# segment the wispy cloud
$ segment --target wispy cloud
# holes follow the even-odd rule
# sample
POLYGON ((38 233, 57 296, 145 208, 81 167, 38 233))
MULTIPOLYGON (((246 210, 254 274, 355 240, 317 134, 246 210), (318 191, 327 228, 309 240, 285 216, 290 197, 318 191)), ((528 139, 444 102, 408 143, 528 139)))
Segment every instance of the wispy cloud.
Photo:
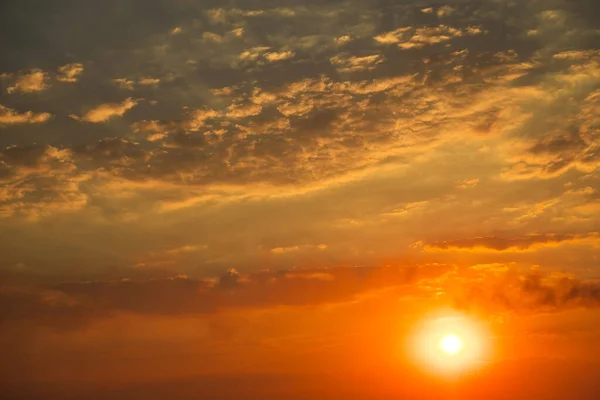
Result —
POLYGON ((408 49, 421 48, 428 45, 432 45, 449 41, 454 38, 478 35, 485 33, 480 27, 457 28, 445 25, 439 25, 439 26, 419 28, 407 27, 398 28, 397 30, 383 33, 374 37, 375 41, 382 44, 395 44, 402 49, 408 49))
POLYGON ((59 74, 56 79, 61 82, 73 83, 77 82, 80 76, 84 69, 83 65, 80 63, 72 63, 59 67, 58 70, 59 74))
POLYGON ((134 107, 138 104, 139 100, 128 98, 120 103, 110 103, 102 104, 89 110, 82 117, 73 116, 74 119, 78 119, 85 122, 98 123, 105 122, 113 118, 123 116, 126 112, 134 107))
POLYGON ((513 252, 532 251, 546 247, 555 247, 567 244, 586 244, 596 246, 600 246, 600 236, 595 232, 585 234, 533 234, 523 238, 485 237, 478 237, 470 239, 442 241, 417 245, 429 251, 482 251, 513 252))

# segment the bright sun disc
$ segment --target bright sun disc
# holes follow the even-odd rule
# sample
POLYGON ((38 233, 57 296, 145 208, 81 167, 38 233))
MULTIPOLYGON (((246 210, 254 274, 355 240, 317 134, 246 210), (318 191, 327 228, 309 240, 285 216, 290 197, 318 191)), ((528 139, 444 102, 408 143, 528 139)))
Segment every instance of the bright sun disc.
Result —
POLYGON ((461 340, 455 334, 451 334, 442 338, 440 342, 440 346, 443 350, 449 354, 456 354, 462 349, 463 345, 461 340))
POLYGON ((423 319, 415 328, 407 343, 407 351, 412 361, 421 368, 430 373, 440 374, 444 376, 456 376, 480 367, 489 360, 491 345, 489 341, 490 336, 482 323, 470 317, 454 312, 438 314, 423 319))

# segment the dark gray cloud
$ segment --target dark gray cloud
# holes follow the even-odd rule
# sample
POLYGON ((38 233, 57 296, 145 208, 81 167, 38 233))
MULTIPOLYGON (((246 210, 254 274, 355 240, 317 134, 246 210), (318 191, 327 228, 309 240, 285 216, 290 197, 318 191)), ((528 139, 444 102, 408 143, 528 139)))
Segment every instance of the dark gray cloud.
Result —
POLYGON ((582 281, 569 276, 554 276, 535 272, 522 275, 515 274, 513 270, 500 275, 493 279, 486 279, 484 284, 466 280, 453 289, 454 303, 457 308, 464 309, 484 309, 488 311, 530 312, 559 311, 570 308, 587 307, 598 307, 600 303, 600 285, 594 281, 582 281))
POLYGON ((180 276, 166 279, 78 282, 39 287, 3 286, 0 290, 0 303, 3 307, 0 321, 3 325, 18 320, 32 321, 59 327, 74 327, 96 318, 107 317, 119 312, 153 315, 212 314, 227 309, 252 308, 270 308, 280 306, 296 306, 319 305, 351 300, 356 296, 373 290, 410 284, 422 279, 438 276, 449 270, 449 266, 434 265, 413 268, 387 267, 340 268, 266 272, 243 275, 232 269, 216 280, 198 280, 180 276))

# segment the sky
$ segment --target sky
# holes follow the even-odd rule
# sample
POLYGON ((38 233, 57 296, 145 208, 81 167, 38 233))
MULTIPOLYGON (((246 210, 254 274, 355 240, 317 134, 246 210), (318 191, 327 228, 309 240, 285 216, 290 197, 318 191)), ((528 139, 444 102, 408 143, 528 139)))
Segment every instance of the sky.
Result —
POLYGON ((231 0, 29 1, 5 0, 0 6, 0 345, 0 391, 6 399, 353 399, 401 398, 593 399, 600 387, 600 4, 595 0, 231 0), (480 368, 451 383, 414 365, 404 344, 418 322, 440 313, 474 319, 484 326, 491 353, 480 368))

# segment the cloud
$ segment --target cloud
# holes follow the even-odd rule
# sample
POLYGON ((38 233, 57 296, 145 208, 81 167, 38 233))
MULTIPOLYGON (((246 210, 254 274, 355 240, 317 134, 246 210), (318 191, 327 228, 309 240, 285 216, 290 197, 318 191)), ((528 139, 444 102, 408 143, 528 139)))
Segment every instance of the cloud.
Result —
POLYGON ((350 300, 360 294, 378 289, 408 285, 423 279, 438 276, 448 271, 447 266, 424 266, 420 267, 378 267, 313 269, 273 272, 261 272, 244 276, 233 268, 218 279, 197 280, 182 276, 166 279, 156 279, 141 281, 126 280, 67 283, 35 288, 0 287, 0 306, 12 312, 1 315, 0 324, 12 320, 30 319, 54 326, 74 327, 91 319, 109 316, 119 312, 156 315, 213 314, 225 309, 265 309, 283 305, 298 306, 326 304, 350 300))
POLYGON ((0 127, 5 125, 24 124, 40 124, 46 122, 53 116, 49 113, 35 113, 31 111, 20 113, 13 109, 8 108, 4 106, 0 105, 0 127))
POLYGON ((135 81, 130 79, 124 78, 118 78, 112 79, 112 82, 119 86, 119 88, 132 91, 135 90, 136 85, 145 86, 156 86, 162 82, 159 78, 142 77, 135 81))
POLYGON ((250 103, 248 104, 232 104, 228 107, 229 111, 227 113, 227 117, 234 119, 240 119, 253 116, 260 114, 262 110, 262 106, 255 104, 250 103))
POLYGON ((70 150, 78 162, 84 161, 91 162, 101 168, 107 164, 115 164, 121 167, 132 164, 138 161, 144 161, 147 156, 146 152, 140 148, 139 144, 135 142, 120 138, 104 138, 92 144, 77 146, 70 150))
MULTIPOLYGON (((112 160, 110 165, 104 166, 106 172, 131 181, 132 186, 145 179, 181 184, 232 188, 234 192, 251 182, 261 185, 262 190, 278 190, 286 185, 340 179, 354 172, 375 166, 386 158, 414 153, 424 148, 431 148, 469 130, 475 135, 492 132, 496 135, 518 123, 510 103, 521 90, 504 87, 505 82, 501 80, 484 90, 478 85, 471 94, 472 102, 459 101, 453 96, 454 90, 439 89, 456 86, 457 69, 448 68, 447 75, 438 74, 435 81, 423 82, 424 77, 413 74, 375 79, 342 81, 322 76, 302 79, 268 87, 254 85, 249 91, 242 85, 234 85, 211 91, 220 98, 214 107, 186 108, 177 118, 160 120, 141 120, 130 125, 134 134, 144 138, 151 144, 144 147, 145 156, 120 165, 121 160, 112 160), (394 105, 398 98, 404 98, 400 108, 394 105), (379 107, 369 107, 370 102, 377 102, 379 107)), ((380 57, 357 57, 345 56, 339 59, 343 68, 372 70, 372 64, 384 65, 380 57)), ((101 121, 113 114, 113 110, 125 111, 123 105, 114 104, 82 117, 101 121)), ((512 73, 516 62, 513 57, 495 64, 494 77, 512 73)), ((458 52, 444 62, 463 64, 468 61, 458 52)), ((480 68, 477 73, 485 80, 487 71, 480 68)), ((194 204, 182 200, 173 204, 194 204)))
POLYGON ((257 65, 261 65, 275 63, 293 58, 297 54, 294 52, 289 50, 285 51, 270 51, 272 47, 266 46, 257 46, 245 50, 239 54, 239 60, 243 63, 252 63, 257 65))
POLYGON ((336 55, 329 60, 335 65, 339 72, 343 73, 347 72, 370 71, 374 70, 378 64, 384 63, 385 59, 382 55, 375 54, 377 55, 366 56, 360 57, 344 55, 336 55))
POLYGON ((42 91, 48 88, 48 74, 40 69, 32 69, 32 70, 20 72, 13 80, 12 84, 6 89, 9 94, 20 92, 21 93, 33 93, 42 91))
POLYGON ((447 5, 439 8, 436 14, 437 14, 438 17, 446 17, 452 15, 455 11, 456 10, 452 7, 448 5, 447 5))
POLYGON ((134 88, 135 82, 131 80, 129 80, 125 78, 116 78, 111 81, 118 85, 121 89, 133 90, 134 88))
POLYGON ((594 246, 600 245, 599 235, 595 232, 584 234, 532 234, 522 238, 508 238, 488 236, 489 237, 478 237, 470 239, 454 240, 421 244, 417 245, 428 251, 481 251, 514 252, 531 251, 546 247, 554 247, 566 244, 588 244, 594 246))
POLYGON ((570 50, 568 51, 563 51, 553 55, 553 58, 557 60, 587 60, 591 58, 596 56, 600 56, 600 50, 570 50))
POLYGON ((144 120, 133 123, 131 127, 134 133, 138 134, 142 134, 146 135, 146 140, 151 142, 158 141, 163 139, 171 132, 171 128, 162 123, 158 121, 152 120, 144 120))
POLYGON ((40 286, 0 286, 0 307, 11 312, 0 316, 0 324, 25 320, 58 328, 77 328, 90 321, 125 313, 141 315, 183 316, 188 315, 213 315, 231 310, 267 310, 283 306, 287 308, 336 304, 363 299, 374 293, 393 290, 395 298, 416 296, 424 301, 435 299, 461 310, 485 310, 488 315, 513 311, 528 311, 533 312, 558 311, 571 308, 600 306, 600 288, 598 282, 578 279, 571 275, 559 273, 546 273, 533 269, 520 271, 509 265, 496 264, 478 265, 467 269, 441 264, 430 264, 417 267, 344 267, 282 270, 278 272, 265 271, 247 275, 231 269, 217 279, 192 279, 185 275, 157 279, 72 282, 40 286))
POLYGON ((80 190, 80 184, 90 179, 90 175, 78 172, 71 150, 47 146, 10 146, 0 152, 0 217, 11 217, 18 216, 33 220, 57 213, 77 211, 87 206, 88 196, 80 190))
POLYGON ((408 32, 413 29, 410 27, 403 27, 397 29, 393 31, 383 33, 374 37, 374 40, 382 44, 396 44, 400 42, 402 37, 408 32))
MULTIPOLYGON (((148 208, 155 212, 168 209, 179 210, 210 200, 236 198, 243 192, 268 196, 283 193, 305 193, 385 168, 420 165, 439 150, 452 149, 466 137, 503 151, 496 165, 491 156, 481 172, 481 181, 494 186, 497 182, 485 179, 502 167, 507 186, 518 178, 555 178, 568 171, 590 173, 597 166, 595 136, 596 99, 591 91, 596 76, 593 46, 578 42, 546 51, 546 44, 529 39, 520 47, 497 39, 501 8, 495 2, 475 5, 471 13, 463 13, 459 4, 448 3, 454 11, 441 3, 421 14, 420 10, 429 5, 412 3, 373 7, 357 3, 343 8, 333 6, 250 9, 224 8, 204 11, 206 27, 186 19, 169 19, 141 42, 136 42, 135 64, 126 53, 106 51, 101 54, 119 54, 96 84, 111 91, 109 80, 129 90, 142 90, 158 102, 152 113, 144 107, 136 109, 139 120, 107 134, 103 126, 80 126, 75 129, 91 129, 85 152, 73 148, 78 175, 98 174, 134 191, 147 181, 181 188, 181 198, 166 198, 148 208), (106 141, 93 150, 101 135, 128 137, 142 142, 138 146, 106 141), (556 116, 564 99, 573 113, 556 116), (437 43, 434 55, 428 47, 437 43), (150 93, 144 83, 154 86, 150 93)), ((572 16, 541 14, 540 4, 508 6, 507 36, 521 38, 527 29, 544 24, 572 26, 572 16), (514 20, 516 15, 532 15, 530 19, 514 20), (523 7, 533 12, 521 13, 523 7)), ((80 93, 69 99, 51 99, 63 104, 51 109, 66 112, 75 104, 82 104, 79 120, 99 123, 122 115, 134 106, 133 101, 100 105, 80 93)), ((423 214, 432 204, 416 202, 413 206, 388 207, 376 215, 409 217, 423 214)), ((65 130, 56 143, 85 142, 87 136, 65 130)), ((474 186, 473 176, 458 176, 451 181, 463 188, 474 186)), ((478 188, 457 195, 483 196, 478 188)), ((121 44, 117 40, 105 43, 109 47, 121 44)))
POLYGON ((328 246, 325 244, 320 244, 318 245, 296 245, 290 246, 273 248, 269 251, 273 254, 278 255, 294 254, 299 252, 316 250, 323 251, 328 249, 328 246))
POLYGON ((592 173, 600 164, 600 147, 594 133, 595 127, 599 122, 597 109, 600 104, 600 93, 596 88, 600 80, 600 63, 593 58, 581 59, 578 55, 560 56, 560 61, 569 63, 568 69, 552 74, 544 84, 545 90, 551 91, 553 87, 558 90, 544 101, 522 129, 532 129, 528 132, 524 132, 504 151, 507 158, 514 162, 500 175, 507 180, 552 179, 572 170, 592 173))
POLYGON ((300 250, 300 246, 293 246, 289 247, 279 247, 271 249, 271 252, 274 254, 284 254, 292 252, 296 252, 300 250))
POLYGON ((374 37, 374 40, 382 44, 395 44, 402 49, 416 49, 431 45, 445 42, 458 37, 479 35, 485 33, 480 27, 456 28, 445 25, 438 26, 418 28, 408 27, 399 28, 394 31, 383 33, 374 37))
POLYGON ((77 82, 80 76, 84 69, 83 65, 79 63, 72 63, 59 67, 58 70, 59 74, 56 79, 61 82, 73 83, 77 82))
POLYGON ((473 179, 466 180, 460 183, 457 187, 461 189, 466 189, 476 187, 479 183, 479 179, 475 178, 473 179))
POLYGON ((160 79, 156 78, 151 78, 145 77, 147 78, 141 78, 138 83, 141 85, 148 86, 156 85, 160 83, 160 79))
POLYGON ((504 270, 496 268, 492 270, 479 269, 477 273, 468 277, 462 277, 448 278, 449 295, 453 298, 454 307, 471 310, 480 309, 490 312, 523 311, 537 312, 560 311, 567 309, 583 307, 594 308, 600 306, 600 284, 596 281, 588 281, 575 278, 571 275, 558 273, 545 273, 538 271, 519 273, 512 269, 504 270))
POLYGON ((204 250, 208 247, 207 246, 195 245, 185 245, 183 246, 171 248, 165 251, 165 253, 170 254, 194 253, 199 251, 204 250))
POLYGON ((122 103, 106 103, 93 108, 87 112, 81 117, 74 116, 74 118, 85 122, 98 123, 105 122, 113 118, 122 116, 129 110, 136 106, 139 101, 131 98, 126 98, 122 103))
POLYGON ((267 61, 272 62, 271 63, 288 59, 295 57, 295 53, 291 51, 283 51, 281 52, 268 52, 264 55, 267 60, 267 61))

